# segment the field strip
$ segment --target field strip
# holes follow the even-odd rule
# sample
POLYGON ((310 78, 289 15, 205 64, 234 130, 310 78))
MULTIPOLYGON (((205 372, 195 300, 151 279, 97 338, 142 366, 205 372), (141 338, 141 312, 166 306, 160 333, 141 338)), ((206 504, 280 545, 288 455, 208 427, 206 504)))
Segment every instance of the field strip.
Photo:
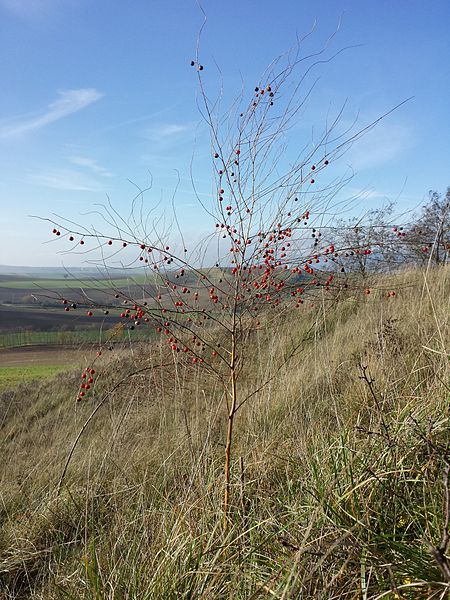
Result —
POLYGON ((107 289, 124 288, 136 286, 154 284, 156 277, 152 274, 147 275, 138 275, 133 277, 112 279, 75 279, 23 279, 15 280, 13 279, 0 281, 0 288, 33 290, 44 289, 78 289, 82 288, 89 289, 107 289))
POLYGON ((48 345, 42 346, 27 346, 16 348, 0 349, 0 369, 12 367, 50 366, 55 367, 60 366, 69 368, 78 363, 82 364, 85 353, 77 349, 48 345))

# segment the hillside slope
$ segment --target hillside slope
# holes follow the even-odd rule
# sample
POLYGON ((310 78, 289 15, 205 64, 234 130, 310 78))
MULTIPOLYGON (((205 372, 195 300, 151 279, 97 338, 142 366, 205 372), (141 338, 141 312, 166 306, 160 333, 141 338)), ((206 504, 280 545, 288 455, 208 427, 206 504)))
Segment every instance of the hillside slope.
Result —
POLYGON ((448 369, 450 270, 443 268, 428 272, 408 272, 376 282, 374 293, 350 296, 332 309, 324 304, 287 315, 283 323, 270 323, 246 343, 251 365, 242 375, 241 394, 249 398, 236 418, 232 490, 232 525, 224 536, 221 517, 226 409, 222 385, 199 367, 169 360, 166 349, 158 343, 120 350, 101 362, 94 396, 80 403, 75 402, 80 372, 61 374, 50 381, 21 387, 0 396, 0 598, 70 599, 251 598, 444 598, 446 549, 433 557, 431 548, 440 546, 445 526, 445 477, 450 439, 448 413, 449 387, 448 369), (58 494, 57 490, 69 449, 86 421, 58 494), (282 361, 294 345, 299 349, 289 361, 282 361), (387 289, 396 289, 396 296, 387 298, 387 289))

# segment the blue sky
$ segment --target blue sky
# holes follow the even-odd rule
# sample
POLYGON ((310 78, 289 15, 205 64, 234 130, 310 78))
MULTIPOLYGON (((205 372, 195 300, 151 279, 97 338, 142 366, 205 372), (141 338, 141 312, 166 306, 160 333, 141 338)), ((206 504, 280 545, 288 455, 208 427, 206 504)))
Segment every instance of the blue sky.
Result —
MULTIPOLYGON (((179 172, 180 180, 176 197, 177 213, 189 240, 212 228, 196 202, 189 176, 191 160, 194 154, 194 179, 203 199, 212 195, 213 185, 210 144, 196 105, 197 85, 195 71, 188 64, 195 55, 197 35, 203 18, 195 0, 136 0, 127 3, 116 0, 0 0, 0 44, 2 93, 0 99, 0 230, 2 238, 0 264, 41 266, 83 265, 83 256, 60 255, 50 236, 49 226, 28 216, 52 217, 53 212, 83 223, 99 223, 95 214, 85 216, 108 197, 115 208, 126 215, 137 186, 146 187, 152 178, 152 188, 145 198, 149 208, 159 202, 159 210, 170 205, 179 172)), ((351 166, 356 171, 347 191, 349 195, 365 189, 364 208, 397 199, 400 211, 422 205, 429 189, 444 190, 450 183, 449 163, 450 115, 448 92, 450 88, 449 43, 450 4, 448 0, 416 1, 320 0, 310 4, 301 0, 229 0, 225 3, 206 0, 201 3, 208 17, 200 43, 201 62, 205 65, 204 82, 213 97, 223 85, 224 103, 244 86, 250 93, 265 67, 317 21, 315 31, 305 45, 305 51, 317 50, 342 21, 332 45, 332 51, 355 45, 315 71, 319 78, 293 137, 323 126, 328 113, 347 101, 343 123, 357 119, 362 127, 407 98, 414 97, 349 150, 340 168, 351 166)))

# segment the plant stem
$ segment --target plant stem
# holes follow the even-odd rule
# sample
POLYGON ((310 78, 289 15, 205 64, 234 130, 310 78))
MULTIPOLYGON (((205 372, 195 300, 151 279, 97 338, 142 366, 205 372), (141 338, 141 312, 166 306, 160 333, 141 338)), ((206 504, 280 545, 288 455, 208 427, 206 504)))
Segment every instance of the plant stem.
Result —
POLYGON ((225 534, 229 524, 230 489, 230 476, 231 456, 234 416, 236 412, 237 402, 236 374, 235 355, 235 338, 233 334, 232 339, 231 358, 230 367, 231 389, 231 395, 232 397, 228 415, 228 422, 225 455, 225 470, 224 468, 225 484, 223 510, 223 529, 225 534))

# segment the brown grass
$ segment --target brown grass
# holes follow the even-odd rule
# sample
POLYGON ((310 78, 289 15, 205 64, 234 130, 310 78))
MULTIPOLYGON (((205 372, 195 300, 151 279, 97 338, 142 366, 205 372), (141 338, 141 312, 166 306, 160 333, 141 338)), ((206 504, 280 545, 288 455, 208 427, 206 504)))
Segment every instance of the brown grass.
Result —
POLYGON ((227 416, 222 387, 203 371, 181 363, 130 375, 148 366, 167 362, 166 351, 158 343, 116 353, 100 370, 93 399, 76 404, 79 372, 57 375, 53 380, 4 394, 0 401, 0 591, 0 599, 23 598, 47 599, 272 598, 444 598, 448 585, 428 549, 439 542, 444 524, 442 479, 448 450, 448 361, 450 272, 444 268, 428 272, 408 272, 373 282, 377 292, 351 296, 332 310, 324 301, 323 310, 302 310, 255 334, 246 347, 250 360, 239 382, 241 398, 274 377, 237 412, 230 489, 230 526, 225 536, 222 531, 223 465, 227 416), (97 403, 115 387, 88 426, 75 451, 59 497, 55 491, 71 443, 97 403), (299 352, 283 366, 283 356, 303 337, 299 352), (397 289, 397 297, 386 299, 387 288, 397 289), (368 386, 362 366, 374 381, 368 386))

